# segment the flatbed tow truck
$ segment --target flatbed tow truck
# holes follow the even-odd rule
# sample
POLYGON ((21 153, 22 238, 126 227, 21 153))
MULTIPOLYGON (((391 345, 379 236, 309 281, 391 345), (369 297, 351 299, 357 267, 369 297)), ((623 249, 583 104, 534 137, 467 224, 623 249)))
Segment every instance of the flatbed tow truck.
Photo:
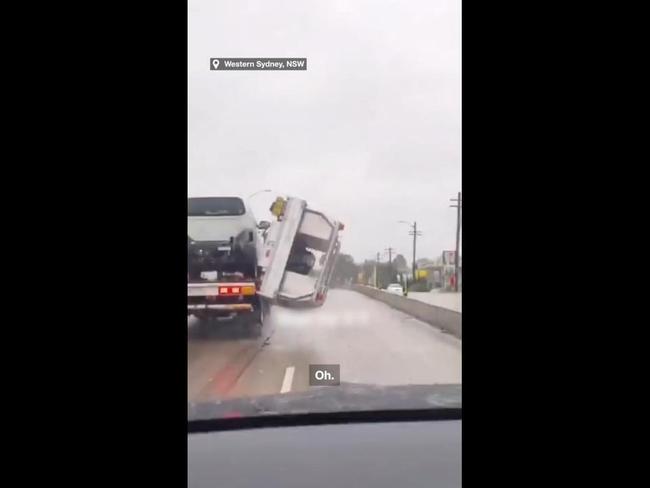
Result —
POLYGON ((188 315, 194 315, 206 325, 215 326, 222 322, 239 322, 247 328, 248 335, 259 336, 273 304, 289 307, 317 307, 324 303, 340 246, 339 233, 344 228, 342 224, 309 207, 306 201, 295 197, 278 197, 270 209, 276 220, 272 222, 264 221, 257 224, 242 200, 235 197, 221 197, 213 199, 190 199, 190 207, 200 208, 228 207, 230 211, 197 212, 188 214, 188 315), (229 198, 237 203, 223 202, 229 198))

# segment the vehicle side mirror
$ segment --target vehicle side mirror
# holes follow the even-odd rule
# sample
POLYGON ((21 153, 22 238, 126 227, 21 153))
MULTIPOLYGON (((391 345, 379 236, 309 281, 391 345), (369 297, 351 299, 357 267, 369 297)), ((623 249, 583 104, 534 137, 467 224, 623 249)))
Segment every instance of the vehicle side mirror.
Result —
POLYGON ((260 221, 258 224, 258 229, 265 230, 267 230, 270 226, 272 224, 268 221, 260 221))

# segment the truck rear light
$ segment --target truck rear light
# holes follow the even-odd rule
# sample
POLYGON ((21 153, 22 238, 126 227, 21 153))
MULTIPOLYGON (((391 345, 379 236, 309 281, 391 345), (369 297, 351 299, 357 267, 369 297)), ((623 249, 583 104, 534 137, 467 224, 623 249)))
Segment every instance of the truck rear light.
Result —
POLYGON ((255 295, 256 291, 256 287, 254 286, 243 286, 241 290, 241 294, 247 296, 255 295))
POLYGON ((253 285, 247 285, 245 286, 220 286, 218 290, 219 296, 248 296, 255 295, 256 291, 256 287, 253 285))

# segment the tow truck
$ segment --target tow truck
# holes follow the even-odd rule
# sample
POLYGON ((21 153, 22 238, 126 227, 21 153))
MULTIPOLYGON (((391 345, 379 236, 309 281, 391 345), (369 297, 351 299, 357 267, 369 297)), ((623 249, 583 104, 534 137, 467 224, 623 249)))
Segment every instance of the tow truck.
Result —
POLYGON ((259 336, 273 304, 289 307, 317 307, 324 303, 340 246, 339 232, 344 229, 343 224, 308 206, 305 200, 294 197, 278 197, 270 209, 276 220, 257 223, 244 202, 236 197, 210 197, 201 199, 188 199, 188 313, 211 325, 218 322, 233 321, 243 322, 249 335, 259 336))

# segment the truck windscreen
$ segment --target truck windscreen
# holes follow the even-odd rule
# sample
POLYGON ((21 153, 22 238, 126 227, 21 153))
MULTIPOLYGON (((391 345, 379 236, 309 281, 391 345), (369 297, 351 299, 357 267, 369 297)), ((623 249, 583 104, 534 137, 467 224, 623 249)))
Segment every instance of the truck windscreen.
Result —
POLYGON ((232 216, 243 215, 245 212, 245 207, 243 202, 240 198, 234 197, 219 197, 215 198, 188 198, 188 216, 232 216))

